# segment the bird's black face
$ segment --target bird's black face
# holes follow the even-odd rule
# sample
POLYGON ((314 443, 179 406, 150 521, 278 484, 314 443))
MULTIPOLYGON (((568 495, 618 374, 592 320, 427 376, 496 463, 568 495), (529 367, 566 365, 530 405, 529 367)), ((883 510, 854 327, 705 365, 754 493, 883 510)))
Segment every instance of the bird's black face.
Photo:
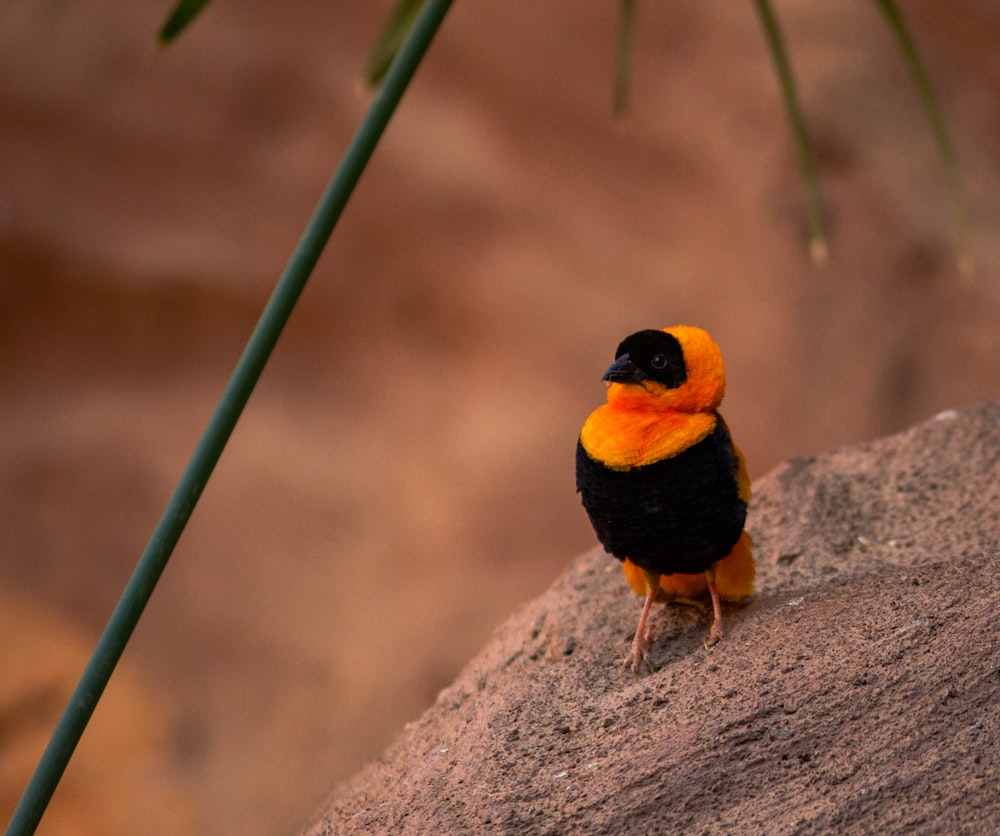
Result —
POLYGON ((681 345, 673 335, 660 330, 647 329, 632 334, 620 343, 615 353, 615 361, 607 370, 602 379, 611 382, 640 384, 647 380, 655 381, 669 388, 679 387, 687 380, 687 373, 681 345))

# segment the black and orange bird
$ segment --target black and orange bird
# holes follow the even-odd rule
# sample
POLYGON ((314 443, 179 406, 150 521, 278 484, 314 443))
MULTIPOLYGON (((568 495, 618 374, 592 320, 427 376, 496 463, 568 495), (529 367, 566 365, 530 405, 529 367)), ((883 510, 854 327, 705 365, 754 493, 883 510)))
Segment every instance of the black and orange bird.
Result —
POLYGON ((647 623, 653 601, 699 602, 709 596, 715 616, 705 643, 708 648, 723 638, 720 600, 739 601, 752 594, 755 568, 750 539, 744 530, 751 485, 744 460, 718 410, 725 391, 725 369, 720 349, 704 329, 680 325, 661 330, 647 329, 631 334, 618 345, 613 363, 606 371, 607 403, 597 408, 584 423, 577 446, 576 486, 599 541, 610 554, 622 561, 627 582, 646 599, 624 668, 637 676, 643 662, 652 670, 649 652, 653 640, 647 623))

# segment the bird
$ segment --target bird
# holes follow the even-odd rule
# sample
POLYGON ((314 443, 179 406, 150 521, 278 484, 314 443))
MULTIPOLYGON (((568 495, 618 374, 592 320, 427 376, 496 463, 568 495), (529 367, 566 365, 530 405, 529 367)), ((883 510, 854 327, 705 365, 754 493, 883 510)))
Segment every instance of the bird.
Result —
POLYGON ((736 602, 751 596, 756 571, 751 538, 744 528, 751 491, 746 463, 718 409, 725 392, 725 370, 721 350, 705 329, 679 324, 670 328, 638 330, 621 341, 602 379, 607 385, 607 401, 592 412, 582 426, 576 449, 576 488, 599 541, 608 553, 622 562, 627 583, 645 599, 631 647, 622 667, 637 679, 643 664, 654 670, 649 654, 653 639, 647 624, 654 601, 701 603, 707 597, 711 600, 713 620, 705 645, 710 648, 723 638, 721 600, 736 602))

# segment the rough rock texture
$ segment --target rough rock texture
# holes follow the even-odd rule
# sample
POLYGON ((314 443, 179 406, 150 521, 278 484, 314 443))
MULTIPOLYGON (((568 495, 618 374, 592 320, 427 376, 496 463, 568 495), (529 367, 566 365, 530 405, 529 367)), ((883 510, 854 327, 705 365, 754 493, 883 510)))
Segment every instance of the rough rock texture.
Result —
POLYGON ((1000 400, 945 413, 894 437, 783 464, 757 483, 750 524, 760 558, 759 592, 749 604, 729 612, 727 638, 709 652, 701 643, 709 623, 692 608, 671 608, 659 613, 660 634, 651 652, 658 671, 634 683, 617 671, 640 606, 613 561, 597 550, 581 556, 546 593, 511 618, 419 721, 410 725, 385 755, 336 790, 305 832, 537 832, 541 833, 762 832, 996 832, 1000 824, 1000 796, 997 792, 1000 737, 1000 653, 997 643, 1000 596, 1000 400))

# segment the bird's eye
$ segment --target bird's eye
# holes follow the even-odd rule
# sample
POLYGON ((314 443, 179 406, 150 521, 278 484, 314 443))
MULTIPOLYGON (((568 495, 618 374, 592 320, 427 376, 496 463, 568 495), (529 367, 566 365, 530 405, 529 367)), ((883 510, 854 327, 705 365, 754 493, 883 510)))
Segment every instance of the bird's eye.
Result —
POLYGON ((662 354, 656 354, 650 359, 650 364, 654 369, 661 370, 665 368, 667 364, 666 356, 662 354))

